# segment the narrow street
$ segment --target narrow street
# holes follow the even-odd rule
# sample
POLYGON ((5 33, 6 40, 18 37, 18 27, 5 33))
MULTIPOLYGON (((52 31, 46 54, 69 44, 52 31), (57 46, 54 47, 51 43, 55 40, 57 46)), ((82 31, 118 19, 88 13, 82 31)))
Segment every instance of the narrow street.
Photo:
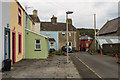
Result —
POLYGON ((117 78, 115 79, 118 80, 117 77, 118 79, 118 68, 119 66, 116 62, 116 61, 115 57, 107 56, 104 55, 102 56, 98 54, 94 55, 90 55, 89 53, 85 52, 78 52, 80 53, 76 53, 72 55, 72 59, 74 64, 76 64, 76 68, 77 66, 78 70, 81 70, 82 69, 80 65, 79 68, 77 65, 82 63, 83 64, 90 70, 87 72, 92 71, 95 75, 97 75, 93 77, 89 77, 91 76, 90 73, 85 73, 85 70, 83 70, 83 74, 81 71, 80 73, 82 74, 80 75, 84 77, 82 78, 97 78, 95 77, 97 76, 99 78, 110 78, 108 79, 112 78, 112 79, 110 80, 116 80, 114 79, 113 78, 117 78))

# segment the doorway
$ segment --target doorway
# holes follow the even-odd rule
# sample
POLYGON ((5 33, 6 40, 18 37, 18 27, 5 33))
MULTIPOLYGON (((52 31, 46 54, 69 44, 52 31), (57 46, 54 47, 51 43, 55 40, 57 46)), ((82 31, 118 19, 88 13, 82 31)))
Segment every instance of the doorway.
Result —
POLYGON ((4 41, 4 48, 5 46, 4 51, 4 60, 9 59, 10 59, 10 29, 6 28, 5 29, 5 34, 4 38, 5 36, 4 41))
POLYGON ((16 35, 14 31, 12 33, 12 62, 14 65, 15 61, 15 55, 16 53, 15 54, 16 48, 16 42, 15 38, 16 40, 16 35))

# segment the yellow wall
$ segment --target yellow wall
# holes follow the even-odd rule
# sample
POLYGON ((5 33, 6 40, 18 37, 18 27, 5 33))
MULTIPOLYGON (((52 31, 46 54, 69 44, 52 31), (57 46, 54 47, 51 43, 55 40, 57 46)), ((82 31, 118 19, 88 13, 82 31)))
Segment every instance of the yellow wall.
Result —
POLYGON ((11 2, 10 5, 10 22, 11 36, 11 61, 12 59, 12 31, 14 30, 16 33, 16 58, 15 62, 17 62, 21 60, 22 58, 23 60, 24 54, 24 14, 22 9, 18 4, 18 2, 17 4, 15 0, 14 2, 11 2), (22 35, 22 52, 20 53, 18 53, 18 33, 19 31, 22 35), (21 8, 22 18, 22 25, 19 25, 18 22, 18 7, 21 8))

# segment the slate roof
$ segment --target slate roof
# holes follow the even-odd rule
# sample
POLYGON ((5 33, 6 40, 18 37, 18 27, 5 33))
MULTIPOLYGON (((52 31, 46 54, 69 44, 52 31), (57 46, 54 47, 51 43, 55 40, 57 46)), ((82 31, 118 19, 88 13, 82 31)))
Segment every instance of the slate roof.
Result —
POLYGON ((35 22, 40 22, 40 20, 38 16, 34 15, 30 15, 30 16, 33 20, 35 22))
POLYGON ((105 44, 111 44, 120 43, 120 37, 118 36, 97 36, 96 39, 101 48, 102 48, 102 45, 105 44))
MULTIPOLYGON (((57 24, 53 24, 50 22, 41 22, 41 31, 66 31, 66 23, 61 23, 57 22, 57 24)), ((69 31, 76 31, 76 28, 71 24, 69 24, 69 31)))
POLYGON ((99 33, 99 35, 107 34, 110 33, 117 32, 118 28, 118 21, 120 21, 120 17, 119 17, 117 18, 116 18, 107 22, 100 30, 99 33))
POLYGON ((53 38, 49 38, 49 41, 54 41, 55 43, 55 39, 53 38))

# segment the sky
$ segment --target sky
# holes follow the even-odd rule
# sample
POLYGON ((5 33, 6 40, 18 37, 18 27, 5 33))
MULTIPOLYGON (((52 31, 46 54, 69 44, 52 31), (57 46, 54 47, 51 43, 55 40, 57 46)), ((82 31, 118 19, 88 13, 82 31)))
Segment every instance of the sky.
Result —
POLYGON ((69 14, 69 16, 68 17, 72 19, 72 21, 73 25, 77 28, 94 28, 94 16, 92 15, 96 14, 96 18, 97 22, 96 20, 97 29, 100 29, 107 21, 118 17, 118 1, 120 0, 17 0, 23 5, 21 6, 26 7, 24 6, 31 7, 27 9, 28 14, 32 14, 32 12, 34 9, 38 10, 38 15, 40 19, 40 21, 47 21, 45 22, 51 21, 51 18, 53 15, 57 17, 57 21, 60 22, 66 22, 66 12, 69 11, 73 11, 73 14, 69 14))

